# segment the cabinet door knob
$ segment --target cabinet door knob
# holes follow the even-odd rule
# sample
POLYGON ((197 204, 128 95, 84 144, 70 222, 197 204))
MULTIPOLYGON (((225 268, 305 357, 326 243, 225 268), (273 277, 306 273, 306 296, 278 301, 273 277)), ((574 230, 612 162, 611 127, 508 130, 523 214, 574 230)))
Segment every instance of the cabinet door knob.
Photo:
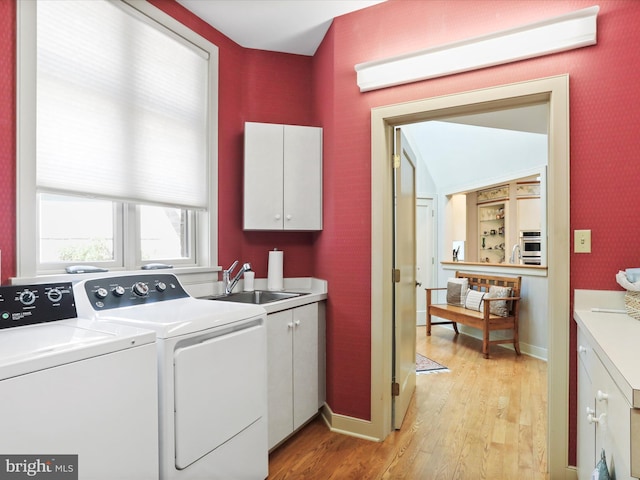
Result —
POLYGON ((293 323, 295 323, 295 326, 299 326, 300 324, 300 320, 297 320, 293 323))
POLYGON ((587 417, 588 422, 591 424, 596 423, 594 424, 599 424, 603 423, 606 416, 606 415, 607 414, 603 413, 599 415, 601 416, 596 417, 592 414, 589 414, 587 417))
POLYGON ((281 219, 281 215, 280 214, 276 214, 274 218, 276 219, 274 220, 279 220, 281 219))
POLYGON ((292 329, 293 327, 293 323, 289 322, 287 325, 288 329, 292 329))
POLYGON ((595 414, 595 410, 591 408, 588 405, 586 408, 586 412, 587 416, 595 414))
POLYGON ((596 399, 599 401, 603 401, 608 400, 609 394, 606 393, 600 390, 598 390, 596 394, 596 399))
POLYGON ((286 218, 289 222, 292 218, 292 215, 287 215, 286 218))
POLYGON ((578 348, 578 353, 583 354, 581 353, 585 353, 587 352, 587 348, 583 347, 585 346, 580 345, 578 348))

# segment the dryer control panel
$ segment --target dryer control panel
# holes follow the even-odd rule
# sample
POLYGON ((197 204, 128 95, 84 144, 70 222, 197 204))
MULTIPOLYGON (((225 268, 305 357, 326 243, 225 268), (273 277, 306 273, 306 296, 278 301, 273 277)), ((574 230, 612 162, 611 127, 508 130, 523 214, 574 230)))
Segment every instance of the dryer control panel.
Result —
POLYGON ((191 296, 183 288, 174 274, 140 274, 114 277, 109 277, 87 280, 84 287, 90 302, 95 310, 101 310, 133 306, 187 297, 191 296))
POLYGON ((0 329, 16 327, 73 318, 78 317, 71 283, 57 283, 25 285, 5 286, 0 286, 0 329))

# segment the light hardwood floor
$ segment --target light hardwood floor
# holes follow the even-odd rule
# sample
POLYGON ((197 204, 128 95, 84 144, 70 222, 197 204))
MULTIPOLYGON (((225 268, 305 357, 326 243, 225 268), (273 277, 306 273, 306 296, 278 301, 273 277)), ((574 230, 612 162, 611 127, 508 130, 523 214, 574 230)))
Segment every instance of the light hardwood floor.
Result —
POLYGON ((547 363, 524 355, 518 357, 512 350, 492 346, 490 359, 484 359, 481 352, 481 341, 461 334, 456 337, 452 330, 434 326, 432 337, 425 337, 425 327, 418 327, 417 351, 449 368, 450 372, 417 376, 417 389, 401 429, 392 433, 384 442, 373 442, 330 432, 319 416, 270 455, 268 480, 285 479, 408 479, 459 479, 528 480, 549 479, 546 473, 547 397, 547 363))

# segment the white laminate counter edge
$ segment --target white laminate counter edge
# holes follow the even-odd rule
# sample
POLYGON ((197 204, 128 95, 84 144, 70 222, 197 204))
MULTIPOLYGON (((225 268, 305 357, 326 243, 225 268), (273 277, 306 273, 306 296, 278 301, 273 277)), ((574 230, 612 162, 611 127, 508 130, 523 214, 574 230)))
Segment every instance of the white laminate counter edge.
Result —
POLYGON ((635 408, 640 408, 640 375, 638 350, 640 346, 640 322, 625 314, 593 311, 591 309, 609 309, 624 310, 624 291, 575 290, 574 303, 574 319, 592 345, 596 354, 599 358, 631 405, 635 408))

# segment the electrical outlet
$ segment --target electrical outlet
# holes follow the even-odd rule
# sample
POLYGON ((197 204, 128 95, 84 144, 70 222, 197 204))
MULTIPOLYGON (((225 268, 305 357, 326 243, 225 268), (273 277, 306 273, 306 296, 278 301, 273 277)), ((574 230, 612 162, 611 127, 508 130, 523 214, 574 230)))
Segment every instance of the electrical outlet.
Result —
POLYGON ((591 253, 591 230, 574 230, 574 253, 591 253))

